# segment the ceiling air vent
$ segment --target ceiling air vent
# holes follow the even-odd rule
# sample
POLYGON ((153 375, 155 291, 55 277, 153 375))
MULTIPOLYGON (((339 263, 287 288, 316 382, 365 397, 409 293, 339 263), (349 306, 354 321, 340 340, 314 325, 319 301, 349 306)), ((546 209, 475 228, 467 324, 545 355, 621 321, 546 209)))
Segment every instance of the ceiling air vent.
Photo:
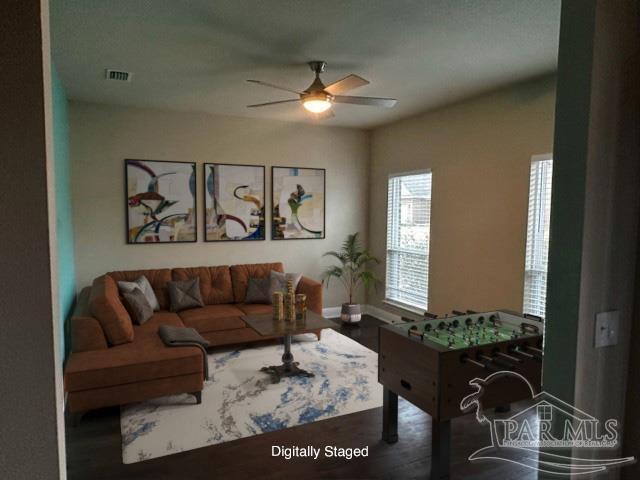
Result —
POLYGON ((109 80, 124 82, 130 82, 133 74, 129 72, 121 70, 109 69, 105 70, 106 75, 106 79, 109 80))

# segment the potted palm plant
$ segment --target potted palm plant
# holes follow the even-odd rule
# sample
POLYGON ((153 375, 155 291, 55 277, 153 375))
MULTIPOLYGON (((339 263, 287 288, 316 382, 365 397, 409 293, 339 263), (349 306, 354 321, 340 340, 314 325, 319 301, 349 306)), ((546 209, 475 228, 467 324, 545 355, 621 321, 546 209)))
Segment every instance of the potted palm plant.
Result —
POLYGON ((323 256, 335 257, 340 264, 327 267, 322 276, 322 282, 327 288, 331 279, 338 279, 345 288, 348 298, 348 303, 342 303, 341 320, 346 323, 358 323, 361 319, 361 306, 353 301, 359 288, 364 287, 366 291, 380 282, 368 268, 373 263, 379 263, 378 259, 362 248, 358 232, 347 236, 340 251, 328 251, 323 256))

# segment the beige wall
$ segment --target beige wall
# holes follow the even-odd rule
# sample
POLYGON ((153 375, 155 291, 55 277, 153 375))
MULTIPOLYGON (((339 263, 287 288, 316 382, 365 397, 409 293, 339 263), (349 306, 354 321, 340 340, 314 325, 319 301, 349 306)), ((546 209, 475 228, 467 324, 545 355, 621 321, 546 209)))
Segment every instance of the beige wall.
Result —
MULTIPOLYGON (((552 152, 555 78, 546 77, 411 118, 374 130, 372 134, 369 234, 371 250, 384 260, 386 240, 386 189, 388 174, 429 168, 433 172, 429 288, 429 310, 440 315, 455 309, 485 310, 501 307, 521 310, 522 304, 530 156, 552 152)), ((377 294, 370 295, 369 303, 380 306, 385 293, 382 287, 377 294)), ((384 264, 379 269, 380 277, 384 278, 384 264)))
MULTIPOLYGON (((367 132, 354 129, 325 127, 272 121, 71 102, 69 111, 70 124, 77 276, 79 287, 89 284, 93 278, 109 270, 181 266, 215 265, 256 262, 283 261, 287 271, 296 271, 317 279, 328 261, 321 258, 323 252, 337 248, 349 232, 361 231, 366 241, 367 221, 366 207, 368 176, 369 140, 367 132), (321 240, 208 243, 204 243, 202 217, 198 218, 198 242, 194 244, 125 245, 125 218, 123 164, 125 158, 207 162, 259 164, 267 166, 267 195, 270 195, 270 165, 327 168, 326 239, 321 240)), ((337 284, 325 293, 325 307, 336 306, 345 300, 337 284)), ((198 210, 203 209, 202 167, 198 166, 198 210)))

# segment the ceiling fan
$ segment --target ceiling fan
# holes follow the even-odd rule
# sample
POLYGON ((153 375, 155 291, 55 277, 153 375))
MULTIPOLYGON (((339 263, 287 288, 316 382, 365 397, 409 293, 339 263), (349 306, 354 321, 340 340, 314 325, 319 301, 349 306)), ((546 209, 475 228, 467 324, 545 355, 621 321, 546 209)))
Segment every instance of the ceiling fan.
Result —
POLYGON ((246 80, 249 82, 297 94, 299 98, 248 105, 247 108, 254 108, 294 102, 301 102, 304 108, 318 118, 326 118, 335 116, 331 108, 333 103, 338 103, 373 106, 391 108, 397 103, 397 99, 389 98, 346 96, 340 94, 368 84, 367 80, 355 74, 351 74, 327 86, 320 80, 320 74, 324 71, 327 64, 323 61, 312 61, 308 63, 315 76, 313 83, 304 91, 300 91, 257 80, 246 80))

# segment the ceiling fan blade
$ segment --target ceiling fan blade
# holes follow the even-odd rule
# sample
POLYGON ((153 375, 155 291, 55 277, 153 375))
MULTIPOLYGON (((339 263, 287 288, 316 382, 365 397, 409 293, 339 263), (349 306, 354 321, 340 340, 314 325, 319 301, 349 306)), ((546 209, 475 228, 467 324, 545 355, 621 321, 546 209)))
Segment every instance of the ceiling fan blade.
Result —
POLYGON ((324 112, 318 113, 312 113, 311 115, 317 120, 321 120, 334 117, 335 115, 332 109, 329 109, 324 112))
POLYGON ((247 105, 247 108, 254 108, 259 107, 268 106, 285 103, 295 102, 299 102, 301 100, 297 99, 291 99, 289 100, 285 100, 270 102, 263 103, 257 104, 247 105))
POLYGON ((254 83, 260 85, 269 87, 281 90, 286 91, 300 95, 302 94, 302 92, 291 89, 287 87, 284 87, 265 82, 257 80, 247 80, 247 82, 254 83))
POLYGON ((325 87, 325 91, 332 95, 338 95, 345 92, 369 84, 370 82, 363 78, 359 76, 354 74, 350 74, 342 79, 335 82, 325 87))
POLYGON ((389 108, 394 107, 398 100, 391 98, 365 97, 354 96, 335 96, 332 100, 336 103, 341 103, 361 105, 383 107, 389 108))

